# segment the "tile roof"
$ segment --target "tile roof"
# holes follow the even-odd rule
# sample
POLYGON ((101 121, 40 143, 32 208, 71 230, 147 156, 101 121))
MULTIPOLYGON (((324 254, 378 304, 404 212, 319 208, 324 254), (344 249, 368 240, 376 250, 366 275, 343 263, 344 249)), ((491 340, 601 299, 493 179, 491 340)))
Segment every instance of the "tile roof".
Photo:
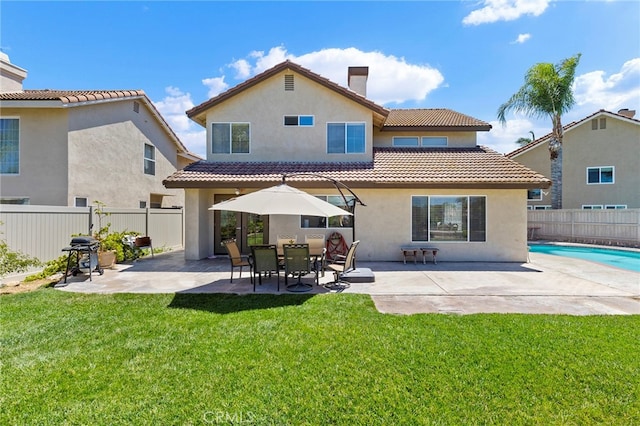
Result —
POLYGON ((58 100, 64 104, 122 98, 146 96, 143 90, 53 90, 46 89, 42 90, 26 90, 18 92, 14 92, 0 93, 0 100, 22 100, 35 101, 58 100))
MULTIPOLYGON (((374 148, 374 162, 317 163, 257 162, 214 162, 200 161, 176 172, 165 180, 164 184, 170 188, 227 186, 240 183, 250 184, 257 187, 265 184, 281 181, 282 174, 301 173, 315 173, 324 175, 351 185, 367 186, 385 184, 392 186, 415 185, 426 187, 454 187, 459 186, 527 188, 546 188, 550 186, 550 181, 542 175, 485 147, 463 148, 382 148, 374 148)), ((322 182, 322 178, 314 176, 295 176, 287 179, 291 181, 322 182)))
MULTIPOLYGON (((630 121, 636 124, 640 124, 640 120, 617 113, 601 109, 600 110, 580 120, 572 122, 563 126, 563 132, 566 132, 576 127, 576 126, 594 118, 599 115, 605 114, 621 119, 630 121)), ((552 135, 551 132, 509 153, 505 154, 506 157, 513 158, 542 144, 547 142, 552 135)))
POLYGON ((432 109, 391 109, 384 123, 383 130, 397 130, 400 128, 455 128, 464 129, 472 131, 479 130, 490 130, 492 126, 488 123, 449 109, 438 108, 432 109))

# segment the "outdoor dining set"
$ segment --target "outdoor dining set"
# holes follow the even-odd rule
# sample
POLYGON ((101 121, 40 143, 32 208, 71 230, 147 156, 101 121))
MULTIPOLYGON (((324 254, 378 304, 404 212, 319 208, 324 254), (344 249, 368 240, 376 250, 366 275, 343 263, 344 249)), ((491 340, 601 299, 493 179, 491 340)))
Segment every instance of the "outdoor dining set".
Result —
POLYGON ((297 235, 278 235, 276 244, 260 244, 251 246, 251 254, 247 256, 242 255, 234 238, 223 242, 231 262, 231 282, 233 282, 233 270, 239 267, 241 276, 243 267, 248 267, 250 271, 250 278, 255 292, 257 284, 262 285, 262 278, 276 276, 278 289, 280 292, 280 273, 283 273, 287 291, 296 292, 303 292, 310 291, 313 287, 312 283, 302 281, 302 277, 313 275, 315 285, 320 285, 320 277, 324 277, 326 268, 334 273, 334 280, 324 286, 334 289, 348 287, 350 282, 340 279, 342 273, 354 269, 355 262, 355 250, 359 241, 354 242, 345 255, 337 255, 329 260, 326 255, 327 251, 323 234, 318 235, 305 235, 305 243, 297 243, 297 235))

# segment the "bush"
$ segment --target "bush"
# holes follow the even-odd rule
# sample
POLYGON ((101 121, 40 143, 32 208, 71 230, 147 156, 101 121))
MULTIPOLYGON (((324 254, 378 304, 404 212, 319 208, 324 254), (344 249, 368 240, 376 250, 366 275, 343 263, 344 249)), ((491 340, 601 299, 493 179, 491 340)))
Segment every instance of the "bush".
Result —
POLYGON ((11 250, 4 240, 0 240, 0 277, 4 277, 4 276, 14 272, 23 272, 34 266, 40 266, 41 262, 37 258, 31 257, 20 252, 11 250))
MULTIPOLYGON (((64 273, 66 270, 68 258, 68 254, 63 254, 59 258, 46 262, 44 269, 40 272, 32 275, 27 276, 24 280, 26 282, 34 281, 40 279, 45 279, 57 273, 64 273)), ((72 258, 75 259, 75 256, 72 258)))

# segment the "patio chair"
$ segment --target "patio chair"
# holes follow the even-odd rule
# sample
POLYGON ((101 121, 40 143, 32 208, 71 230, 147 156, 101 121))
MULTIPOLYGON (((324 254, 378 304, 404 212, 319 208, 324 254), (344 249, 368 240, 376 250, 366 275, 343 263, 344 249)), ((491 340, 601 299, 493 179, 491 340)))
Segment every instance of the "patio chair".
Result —
POLYGON ((315 273, 316 284, 318 284, 318 271, 314 269, 309 252, 309 248, 308 244, 284 244, 283 247, 284 253, 285 275, 285 285, 289 291, 298 292, 302 292, 311 290, 312 284, 302 282, 300 277, 311 273, 315 273), (297 275, 297 282, 293 284, 288 284, 288 278, 290 274, 294 279, 297 275))
POLYGON ((321 276, 324 277, 324 273, 326 265, 326 258, 325 235, 323 234, 306 234, 305 237, 305 243, 309 244, 309 250, 311 255, 316 257, 316 262, 317 266, 320 270, 321 276))
MULTIPOLYGON (((231 264, 231 277, 230 282, 233 282, 233 272, 234 268, 240 268, 239 275, 240 279, 243 267, 247 266, 251 269, 251 265, 249 261, 247 256, 242 256, 238 247, 235 239, 231 239, 223 241, 223 244, 229 256, 231 264)), ((250 276, 253 282, 253 279, 251 275, 250 276)))
POLYGON ((337 255, 336 262, 327 264, 327 268, 334 271, 334 281, 326 284, 326 287, 334 289, 343 289, 349 287, 350 283, 344 280, 341 280, 341 275, 355 269, 355 254, 357 247, 360 242, 358 239, 352 243, 345 256, 337 255))
POLYGON ((277 242, 276 242, 278 254, 280 256, 284 255, 283 246, 285 244, 296 244, 297 242, 297 235, 293 234, 279 234, 276 238, 277 242))
POLYGON ((279 270, 280 270, 277 253, 276 245, 263 245, 259 246, 251 246, 252 255, 251 259, 252 265, 252 272, 251 270, 253 285, 253 290, 255 293, 256 287, 256 279, 255 275, 258 274, 258 280, 260 285, 262 285, 262 274, 267 272, 270 278, 271 274, 275 272, 277 278, 278 292, 279 290, 279 270))

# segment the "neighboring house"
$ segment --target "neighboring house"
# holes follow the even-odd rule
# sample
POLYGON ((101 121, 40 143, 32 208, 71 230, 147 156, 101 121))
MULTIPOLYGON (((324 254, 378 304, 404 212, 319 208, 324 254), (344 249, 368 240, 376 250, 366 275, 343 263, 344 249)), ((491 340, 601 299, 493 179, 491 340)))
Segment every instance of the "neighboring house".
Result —
MULTIPOLYGON (((634 119, 635 111, 624 109, 617 113, 601 110, 582 119, 564 126, 563 146, 562 195, 564 209, 605 209, 640 208, 640 173, 638 168, 640 164, 640 120, 634 119)), ((505 155, 534 170, 539 171, 546 176, 550 176, 550 161, 548 149, 549 134, 505 155)), ((550 192, 537 188, 528 192, 528 209, 551 209, 550 192)))
POLYGON ((184 206, 184 191, 177 189, 167 190, 162 183, 163 179, 199 158, 189 153, 142 90, 105 91, 101 90, 23 90, 22 83, 28 72, 10 63, 6 54, 0 57, 0 203, 63 206, 87 206, 99 200, 109 207, 127 208, 184 206))
POLYGON ((365 98, 368 67, 350 67, 348 72, 349 90, 290 61, 286 61, 187 111, 187 115, 207 130, 207 160, 194 163, 164 180, 167 188, 185 188, 185 255, 187 259, 199 259, 225 252, 219 242, 230 237, 237 238, 242 250, 247 252, 252 241, 275 242, 277 234, 295 234, 301 243, 307 234, 340 232, 349 244, 354 237, 361 241, 356 255, 361 261, 402 260, 400 247, 409 244, 439 247, 438 258, 447 261, 527 261, 527 228, 526 205, 527 190, 551 185, 548 179, 492 150, 476 145, 476 132, 491 130, 488 123, 448 109, 387 109, 365 98), (336 188, 317 174, 336 179, 349 186, 367 206, 357 206, 354 217, 323 218, 292 216, 258 217, 254 215, 207 210, 212 204, 235 196, 281 183, 283 174, 316 173, 285 178, 287 183, 338 205, 345 204, 336 188))

